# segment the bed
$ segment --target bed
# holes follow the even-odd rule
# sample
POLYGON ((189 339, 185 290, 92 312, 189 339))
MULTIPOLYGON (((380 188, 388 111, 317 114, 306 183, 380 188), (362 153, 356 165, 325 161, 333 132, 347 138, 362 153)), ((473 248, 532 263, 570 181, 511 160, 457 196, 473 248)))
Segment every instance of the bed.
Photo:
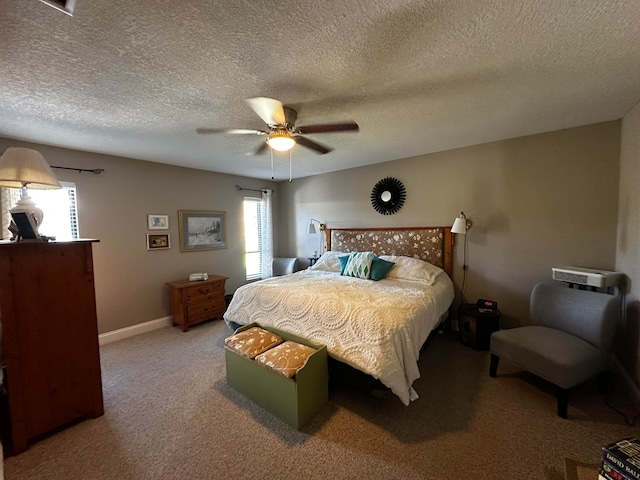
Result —
POLYGON ((452 267, 452 237, 449 226, 383 229, 326 229, 327 250, 314 265, 305 270, 288 275, 266 279, 245 285, 237 289, 224 315, 225 322, 232 328, 254 322, 266 327, 275 327, 326 346, 331 357, 369 375, 383 383, 406 405, 418 397, 411 384, 421 375, 417 364, 421 348, 431 332, 436 329, 447 316, 454 297, 453 283, 450 278, 452 267), (348 255, 352 253, 353 260, 371 258, 371 251, 377 258, 370 268, 375 268, 386 261, 394 264, 379 281, 341 274, 341 260, 348 265, 348 255))

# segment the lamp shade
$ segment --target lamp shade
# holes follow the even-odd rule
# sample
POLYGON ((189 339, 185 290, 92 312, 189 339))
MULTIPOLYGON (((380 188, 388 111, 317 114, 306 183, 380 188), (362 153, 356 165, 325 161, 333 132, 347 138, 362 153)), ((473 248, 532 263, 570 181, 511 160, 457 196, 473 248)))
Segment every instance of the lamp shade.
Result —
POLYGON ((286 134, 271 134, 267 140, 268 145, 272 148, 278 151, 287 151, 291 149, 296 143, 294 139, 290 136, 286 134))
POLYGON ((307 229, 308 234, 316 234, 316 229, 312 221, 311 220, 308 226, 308 231, 307 229))
POLYGON ((52 170, 42 155, 38 151, 30 149, 18 147, 9 147, 0 158, 0 186, 12 188, 20 188, 24 186, 36 189, 49 189, 62 188, 52 170))
POLYGON ((471 221, 467 219, 465 213, 461 212, 460 216, 454 220, 453 225, 451 229, 451 233, 458 234, 466 234, 468 229, 471 227, 471 221))
POLYGON ((467 233, 466 228, 466 220, 463 218, 459 217, 455 219, 452 227, 451 232, 457 234, 465 234, 467 233))

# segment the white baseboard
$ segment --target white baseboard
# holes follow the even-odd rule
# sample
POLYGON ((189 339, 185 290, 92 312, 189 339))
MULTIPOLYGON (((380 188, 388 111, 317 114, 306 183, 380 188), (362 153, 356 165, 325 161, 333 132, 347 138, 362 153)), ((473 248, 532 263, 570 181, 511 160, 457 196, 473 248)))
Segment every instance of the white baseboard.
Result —
POLYGON ((101 334, 98 337, 99 341, 99 345, 103 345, 144 333, 168 326, 173 326, 172 316, 168 316, 131 326, 101 334))
POLYGON ((617 358, 614 355, 612 363, 612 369, 614 374, 620 380, 625 391, 629 396, 636 408, 640 411, 640 388, 635 383, 629 374, 617 358))

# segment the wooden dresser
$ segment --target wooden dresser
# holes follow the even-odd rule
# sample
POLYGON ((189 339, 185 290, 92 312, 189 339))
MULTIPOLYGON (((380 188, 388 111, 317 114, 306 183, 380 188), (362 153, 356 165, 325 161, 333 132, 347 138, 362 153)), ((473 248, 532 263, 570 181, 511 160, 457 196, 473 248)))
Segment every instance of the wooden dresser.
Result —
POLYGON ((8 411, 5 415, 4 438, 10 442, 5 447, 9 454, 17 454, 25 450, 30 443, 69 424, 85 418, 94 418, 104 414, 100 364, 92 255, 92 239, 68 242, 32 242, 16 243, 0 242, 0 311, 2 326, 2 358, 5 369, 8 411))
POLYGON ((211 275, 208 280, 198 281, 181 280, 167 283, 170 289, 171 313, 173 317, 173 324, 181 325, 184 332, 188 331, 189 327, 207 320, 221 317, 225 311, 225 282, 227 277, 215 275, 211 275))

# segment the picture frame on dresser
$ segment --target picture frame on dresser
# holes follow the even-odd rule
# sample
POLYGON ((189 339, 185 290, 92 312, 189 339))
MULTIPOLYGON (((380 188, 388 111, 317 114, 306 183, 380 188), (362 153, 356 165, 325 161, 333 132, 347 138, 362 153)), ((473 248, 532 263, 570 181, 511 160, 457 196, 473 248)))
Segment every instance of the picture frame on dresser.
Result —
POLYGON ((225 220, 226 212, 218 211, 192 210, 193 211, 182 210, 178 210, 179 222, 180 246, 180 252, 188 252, 227 248, 226 241, 226 231, 225 220))
POLYGON ((170 249, 170 238, 169 234, 147 234, 146 237, 147 250, 155 250, 170 249))
POLYGON ((165 214, 148 214, 148 230, 165 230, 169 229, 169 216, 165 214))

